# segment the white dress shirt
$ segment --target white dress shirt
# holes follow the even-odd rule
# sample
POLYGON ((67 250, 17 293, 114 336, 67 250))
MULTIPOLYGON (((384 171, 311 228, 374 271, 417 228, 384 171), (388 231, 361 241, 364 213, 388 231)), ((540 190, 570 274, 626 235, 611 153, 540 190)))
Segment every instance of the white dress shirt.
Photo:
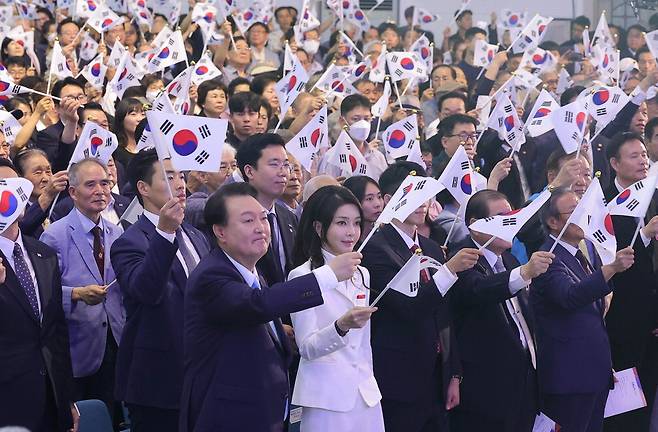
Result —
MULTIPOLYGON (((175 234, 166 233, 158 228, 159 216, 158 215, 144 209, 143 215, 153 223, 156 228, 156 232, 164 238, 173 244, 176 238, 175 234)), ((200 262, 200 258, 194 246, 185 231, 181 227, 182 237, 186 246, 192 255, 196 263, 200 262)), ((177 250, 176 255, 182 266, 184 270, 187 278, 189 277, 190 271, 187 267, 184 259, 180 251, 181 250, 177 250)))
POLYGON ((38 285, 34 268, 27 250, 24 245, 21 232, 19 230, 18 236, 15 242, 10 240, 3 236, 0 236, 0 249, 6 258, 7 262, 12 269, 15 269, 15 264, 13 254, 15 244, 18 244, 22 250, 23 256, 26 262, 36 292, 37 306, 41 315, 42 307, 40 300, 40 289, 38 285))

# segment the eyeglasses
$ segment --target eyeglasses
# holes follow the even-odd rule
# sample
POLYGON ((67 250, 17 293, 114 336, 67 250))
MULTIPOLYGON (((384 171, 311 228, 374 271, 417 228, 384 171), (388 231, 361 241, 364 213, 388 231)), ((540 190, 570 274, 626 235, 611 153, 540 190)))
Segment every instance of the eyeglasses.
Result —
POLYGON ((292 172, 293 167, 292 166, 289 161, 283 161, 279 162, 275 161, 271 161, 266 165, 270 168, 274 170, 279 171, 283 169, 287 172, 292 172))
POLYGON ((70 95, 64 96, 63 95, 62 100, 75 100, 79 102, 84 102, 87 100, 87 96, 83 94, 79 94, 81 95, 70 95))
POLYGON ((466 133, 458 133, 460 134, 456 134, 446 135, 446 137, 459 137, 461 142, 466 142, 469 138, 472 142, 476 141, 478 137, 477 133, 470 134, 466 133))

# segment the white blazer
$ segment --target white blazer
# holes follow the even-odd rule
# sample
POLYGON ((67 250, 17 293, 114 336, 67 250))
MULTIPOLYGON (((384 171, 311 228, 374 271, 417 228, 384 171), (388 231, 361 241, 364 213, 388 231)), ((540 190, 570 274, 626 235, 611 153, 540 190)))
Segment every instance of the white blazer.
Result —
MULTIPOLYGON (((319 306, 291 314, 296 340, 301 357, 292 399, 292 404, 341 412, 351 411, 356 405, 357 397, 361 397, 368 406, 375 406, 382 398, 373 373, 373 364, 370 340, 370 321, 361 329, 351 329, 345 337, 339 336, 333 323, 353 306, 368 306, 369 293, 365 286, 369 286, 370 278, 366 268, 359 266, 360 273, 357 271, 351 281, 338 282, 337 288, 322 292, 324 303, 319 306)), ((311 272, 310 261, 289 272, 288 280, 293 279, 311 272)), ((323 255, 327 263, 334 257, 323 250, 323 255)))

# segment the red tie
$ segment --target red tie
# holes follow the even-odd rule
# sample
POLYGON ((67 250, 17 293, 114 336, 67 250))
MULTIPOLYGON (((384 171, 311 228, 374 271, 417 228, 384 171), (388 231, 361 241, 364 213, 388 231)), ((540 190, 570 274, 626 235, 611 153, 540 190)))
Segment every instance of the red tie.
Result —
MULTIPOLYGON (((420 279, 422 283, 429 283, 431 279, 429 271, 429 269, 422 269, 420 272, 420 279)), ((415 252, 421 248, 417 245, 415 244, 411 246, 410 250, 413 254, 417 253, 415 252)))

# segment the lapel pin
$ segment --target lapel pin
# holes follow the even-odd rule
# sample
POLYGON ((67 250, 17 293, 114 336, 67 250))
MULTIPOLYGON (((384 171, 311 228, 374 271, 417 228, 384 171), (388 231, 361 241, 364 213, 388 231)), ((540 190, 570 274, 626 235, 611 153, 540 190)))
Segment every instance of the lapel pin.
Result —
POLYGON ((38 253, 37 251, 36 255, 41 258, 42 257, 41 253, 38 253))

